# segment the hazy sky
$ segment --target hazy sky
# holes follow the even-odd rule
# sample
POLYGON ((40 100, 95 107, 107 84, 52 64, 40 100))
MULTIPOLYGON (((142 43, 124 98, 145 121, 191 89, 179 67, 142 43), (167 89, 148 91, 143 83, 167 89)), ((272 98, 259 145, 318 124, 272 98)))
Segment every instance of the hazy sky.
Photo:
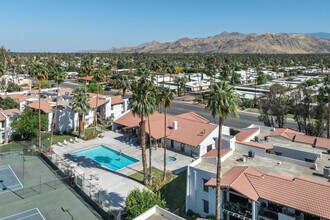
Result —
POLYGON ((173 41, 183 37, 205 37, 215 35, 225 31, 231 32, 235 31, 245 33, 281 32, 294 33, 330 32, 330 0, 115 0, 0 0, 0 44, 14 51, 33 51, 72 52, 85 49, 107 49, 113 47, 135 46, 141 43, 154 40, 162 42, 173 41))

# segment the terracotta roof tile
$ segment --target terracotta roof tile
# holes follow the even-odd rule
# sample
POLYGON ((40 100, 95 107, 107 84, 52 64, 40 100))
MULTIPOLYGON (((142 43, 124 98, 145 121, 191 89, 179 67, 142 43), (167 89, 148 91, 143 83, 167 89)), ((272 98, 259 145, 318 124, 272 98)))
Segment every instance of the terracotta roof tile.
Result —
POLYGON ((245 141, 252 136, 256 134, 259 130, 260 129, 248 129, 240 131, 238 134, 236 134, 235 138, 236 136, 236 141, 243 142, 245 141))
POLYGON ((225 187, 230 187, 253 200, 263 199, 289 207, 318 216, 326 219, 330 219, 330 214, 329 210, 330 204, 330 183, 325 181, 321 181, 308 177, 297 177, 293 179, 280 175, 272 173, 264 174, 250 167, 234 167, 226 173, 222 179, 221 185, 225 187))
POLYGON ((208 180, 205 184, 205 186, 214 187, 216 186, 216 179, 214 178, 212 178, 208 180))
POLYGON ((330 149, 330 139, 322 138, 318 137, 317 139, 316 137, 315 147, 323 148, 328 149, 330 149))
POLYGON ((86 76, 84 77, 80 77, 79 80, 90 81, 92 81, 93 77, 94 76, 86 76))
POLYGON ((111 96, 111 105, 115 105, 124 103, 124 101, 121 96, 111 96))
POLYGON ((14 94, 16 95, 6 95, 8 96, 4 95, 0 97, 3 99, 4 99, 8 97, 13 99, 15 102, 19 104, 20 103, 28 99, 29 97, 19 94, 14 94))
POLYGON ((272 132, 267 136, 271 137, 280 136, 290 140, 293 140, 296 135, 306 135, 303 133, 292 129, 286 128, 275 128, 275 131, 272 132))
POLYGON ((330 214, 329 210, 330 204, 330 183, 325 182, 321 184, 317 181, 308 180, 304 178, 299 178, 299 177, 290 180, 286 178, 280 178, 274 175, 264 174, 262 177, 248 174, 246 174, 249 180, 256 190, 260 198, 264 199, 286 206, 315 215, 328 219, 330 218, 330 214))
MULTIPOLYGON (((41 111, 45 112, 43 113, 48 113, 52 112, 52 110, 55 105, 55 103, 54 102, 50 102, 46 100, 40 100, 40 107, 41 111)), ((33 102, 27 105, 29 107, 34 109, 39 110, 39 101, 34 101, 36 102, 33 102)))
POLYGON ((14 113, 20 114, 21 112, 19 109, 15 108, 16 109, 12 109, 2 110, 2 113, 8 116, 8 115, 12 115, 14 113))
POLYGON ((304 143, 313 145, 315 142, 316 137, 305 135, 295 135, 294 142, 304 143))
POLYGON ((262 143, 249 141, 250 142, 236 142, 240 144, 249 146, 258 148, 263 149, 267 149, 265 150, 272 149, 273 149, 273 146, 267 145, 262 143))
MULTIPOLYGON (((202 156, 203 157, 217 157, 217 149, 213 149, 211 150, 202 156)), ((230 152, 233 151, 232 149, 228 148, 221 148, 220 155, 221 158, 226 155, 230 152)))
MULTIPOLYGON (((167 139, 176 141, 190 145, 196 147, 213 131, 217 128, 217 125, 209 123, 203 123, 193 120, 186 119, 170 115, 167 115, 167 139), (172 130, 172 125, 173 121, 177 121, 178 127, 176 130, 172 130)), ((150 123, 152 134, 151 134, 153 138, 158 139, 163 138, 164 134, 164 114, 157 112, 150 116, 150 123)), ((139 126, 140 120, 139 116, 134 116, 131 111, 127 113, 115 121, 115 123, 120 124, 127 127, 135 127, 139 126)), ((146 130, 148 133, 148 123, 146 123, 146 130)))
POLYGON ((177 117, 191 120, 192 120, 204 123, 208 123, 211 122, 207 119, 201 116, 194 112, 188 112, 186 113, 181 114, 175 116, 177 117))
POLYGON ((90 96, 89 101, 91 108, 94 108, 99 107, 109 102, 111 100, 107 99, 101 98, 99 97, 98 102, 96 97, 94 98, 95 97, 91 97, 90 96), (96 102, 97 100, 97 104, 96 102))
POLYGON ((5 121, 6 120, 5 116, 1 113, 0 114, 0 121, 5 121))

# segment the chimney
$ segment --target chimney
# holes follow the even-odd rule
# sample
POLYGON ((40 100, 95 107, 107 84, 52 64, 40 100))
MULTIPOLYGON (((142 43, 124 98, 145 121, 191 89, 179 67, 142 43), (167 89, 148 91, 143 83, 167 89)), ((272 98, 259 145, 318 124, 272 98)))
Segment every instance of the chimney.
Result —
POLYGON ((173 130, 177 130, 178 124, 178 122, 177 121, 173 121, 172 124, 172 128, 173 130))

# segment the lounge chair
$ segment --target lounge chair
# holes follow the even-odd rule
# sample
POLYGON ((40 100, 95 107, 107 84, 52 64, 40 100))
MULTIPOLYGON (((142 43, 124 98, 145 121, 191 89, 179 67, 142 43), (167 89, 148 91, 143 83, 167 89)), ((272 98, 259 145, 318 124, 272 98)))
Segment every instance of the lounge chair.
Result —
POLYGON ((65 139, 63 142, 64 145, 68 145, 68 143, 65 139))
POLYGON ((61 142, 59 142, 56 144, 60 147, 62 147, 63 146, 61 142))
POLYGON ((79 142, 79 140, 76 136, 74 139, 75 142, 79 142))
POLYGON ((74 143, 74 141, 71 137, 69 141, 72 143, 74 143))

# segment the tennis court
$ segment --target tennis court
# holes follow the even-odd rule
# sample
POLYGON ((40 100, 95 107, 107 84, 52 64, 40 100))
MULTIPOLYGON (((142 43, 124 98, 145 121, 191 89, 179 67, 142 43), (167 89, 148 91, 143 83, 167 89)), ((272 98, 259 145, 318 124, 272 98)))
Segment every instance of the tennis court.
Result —
POLYGON ((45 219, 40 212, 38 208, 34 208, 34 209, 29 210, 12 215, 2 219, 3 220, 45 220, 45 219))
POLYGON ((24 188, 23 187, 23 186, 10 165, 3 165, 5 166, 0 166, 0 184, 3 184, 1 185, 0 186, 0 194, 11 190, 12 191, 13 191, 24 188), (10 189, 8 190, 5 189, 10 189))

